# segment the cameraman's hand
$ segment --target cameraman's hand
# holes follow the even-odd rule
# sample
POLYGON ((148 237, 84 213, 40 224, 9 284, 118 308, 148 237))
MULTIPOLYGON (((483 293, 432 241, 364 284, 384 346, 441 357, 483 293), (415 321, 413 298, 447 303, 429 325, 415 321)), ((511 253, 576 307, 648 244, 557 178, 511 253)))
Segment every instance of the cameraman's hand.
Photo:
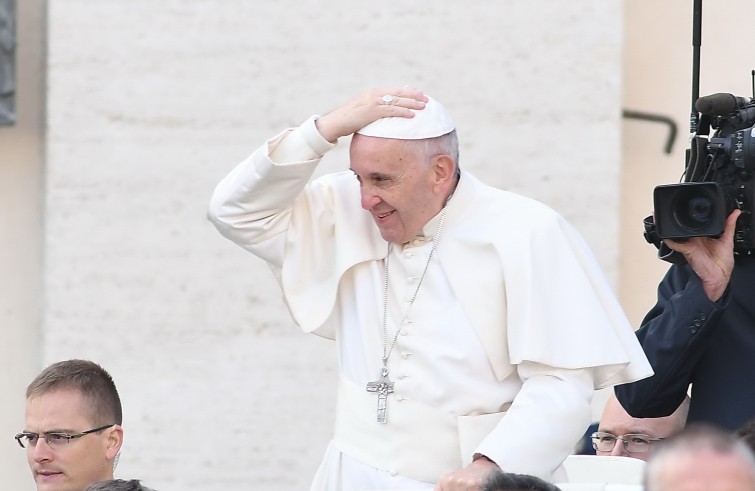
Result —
POLYGON ((370 89, 329 113, 317 119, 316 124, 317 129, 326 140, 335 143, 339 137, 351 135, 376 120, 387 117, 401 117, 410 118, 414 117, 413 109, 418 110, 424 108, 428 98, 418 89, 404 88, 370 89), (384 101, 383 96, 392 96, 390 103, 384 101))
POLYGON ((701 280, 704 290, 711 301, 718 301, 726 290, 734 265, 733 238, 737 219, 742 212, 735 209, 727 218, 723 235, 719 238, 699 237, 694 237, 680 243, 669 239, 663 240, 670 248, 684 255, 687 262, 701 280))

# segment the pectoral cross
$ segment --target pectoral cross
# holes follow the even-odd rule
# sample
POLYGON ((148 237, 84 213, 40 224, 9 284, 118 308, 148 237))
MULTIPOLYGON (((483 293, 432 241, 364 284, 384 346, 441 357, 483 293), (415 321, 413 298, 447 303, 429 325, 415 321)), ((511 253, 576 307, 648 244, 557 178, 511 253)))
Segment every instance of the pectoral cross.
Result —
POLYGON ((383 424, 387 422, 386 414, 387 410, 387 395, 394 392, 394 383, 389 380, 387 367, 381 368, 381 372, 379 380, 367 383, 366 390, 369 392, 376 392, 378 396, 377 413, 377 422, 383 424))

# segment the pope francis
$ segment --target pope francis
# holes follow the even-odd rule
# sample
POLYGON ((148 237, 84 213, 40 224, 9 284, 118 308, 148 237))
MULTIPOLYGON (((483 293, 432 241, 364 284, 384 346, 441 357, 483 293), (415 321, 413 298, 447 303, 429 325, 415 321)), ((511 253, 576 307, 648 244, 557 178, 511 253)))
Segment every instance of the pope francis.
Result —
POLYGON ((476 490, 493 469, 533 475, 556 482, 565 479, 560 466, 590 424, 593 389, 642 379, 652 372, 626 318, 586 243, 560 215, 541 203, 486 185, 459 167, 455 123, 441 104, 417 89, 370 89, 326 115, 311 117, 299 127, 286 130, 266 142, 219 183, 210 201, 209 218, 223 235, 267 262, 276 276, 293 319, 303 330, 333 339, 337 346, 339 377, 335 432, 310 489, 318 491, 357 491, 399 489, 476 490), (315 168, 341 137, 351 136, 349 169, 311 180, 315 168))

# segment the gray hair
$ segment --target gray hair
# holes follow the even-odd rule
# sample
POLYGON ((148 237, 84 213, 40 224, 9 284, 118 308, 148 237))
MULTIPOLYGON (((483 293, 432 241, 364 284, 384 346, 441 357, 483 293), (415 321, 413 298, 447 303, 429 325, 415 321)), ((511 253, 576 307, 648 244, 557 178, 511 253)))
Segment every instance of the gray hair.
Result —
POLYGON ((713 426, 700 424, 692 424, 679 433, 660 444, 649 460, 645 468, 643 483, 644 491, 663 491, 659 486, 660 475, 668 463, 683 455, 692 455, 709 452, 738 458, 748 465, 753 483, 755 486, 755 455, 747 445, 739 439, 734 434, 713 426))
POLYGON ((562 491, 558 486, 533 475, 504 472, 499 470, 495 470, 487 476, 485 481, 480 488, 480 491, 562 491))
POLYGON ((403 140, 405 145, 429 159, 437 155, 448 155, 452 157, 457 170, 459 167, 459 146, 457 132, 454 130, 446 134, 437 137, 419 140, 403 140))
POLYGON ((156 491, 143 485, 142 485, 138 479, 130 480, 115 479, 98 482, 90 485, 83 491, 156 491))
POLYGON ((458 136, 456 130, 454 130, 449 133, 438 137, 425 140, 426 144, 426 153, 428 156, 439 155, 448 155, 452 157, 455 164, 458 168, 459 162, 459 149, 458 136))

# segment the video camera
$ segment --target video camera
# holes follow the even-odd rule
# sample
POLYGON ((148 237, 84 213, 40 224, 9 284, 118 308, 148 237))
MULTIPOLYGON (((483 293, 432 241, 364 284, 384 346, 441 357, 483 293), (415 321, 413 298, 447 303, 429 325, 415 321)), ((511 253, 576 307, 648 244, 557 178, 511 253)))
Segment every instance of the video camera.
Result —
POLYGON ((657 186, 654 190, 654 220, 649 216, 645 221, 645 237, 650 242, 659 245, 660 239, 684 240, 691 237, 718 237, 723 233, 727 216, 735 209, 743 210, 736 224, 734 239, 734 249, 738 252, 749 252, 755 249, 755 136, 755 100, 724 93, 719 93, 697 99, 695 106, 700 113, 698 131, 687 154, 684 182, 678 184, 657 186), (710 128, 716 130, 711 137, 706 137, 710 128))
POLYGON ((752 69, 753 99, 722 93, 699 97, 700 52, 702 17, 702 0, 693 0, 693 64, 692 107, 690 115, 691 146, 687 149, 683 183, 657 186, 653 192, 654 214, 644 219, 644 238, 659 249, 659 258, 679 264, 685 259, 663 243, 662 239, 681 241, 694 237, 718 237, 723 234, 727 218, 734 209, 740 209, 741 213, 737 220, 733 241, 735 253, 751 254, 755 249, 755 111, 755 70, 752 69), (708 138, 711 128, 716 131, 708 138))

